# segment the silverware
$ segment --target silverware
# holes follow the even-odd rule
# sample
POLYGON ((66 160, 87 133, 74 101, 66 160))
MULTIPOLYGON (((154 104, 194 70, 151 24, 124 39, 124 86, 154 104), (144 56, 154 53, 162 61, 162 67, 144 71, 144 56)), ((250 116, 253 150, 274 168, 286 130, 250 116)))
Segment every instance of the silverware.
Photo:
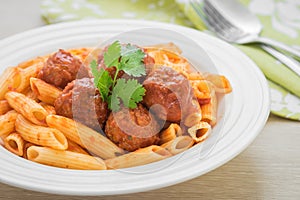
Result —
MULTIPOLYGON (((290 53, 300 59, 300 51, 280 42, 267 38, 259 36, 259 35, 263 28, 259 20, 245 7, 235 0, 204 0, 203 9, 204 13, 208 16, 207 19, 208 24, 210 25, 212 30, 217 33, 217 35, 227 41, 240 44, 253 43, 261 43, 265 44, 281 49, 290 53)), ((191 1, 195 3, 198 1, 191 1)))
POLYGON ((280 52, 266 45, 261 45, 262 48, 274 57, 281 61, 284 64, 288 67, 299 76, 300 76, 300 63, 296 60, 292 58, 287 56, 280 52))
POLYGON ((244 7, 234 0, 205 0, 201 1, 197 0, 191 0, 190 3, 193 8, 211 31, 217 34, 216 35, 225 40, 232 43, 244 44, 251 43, 261 43, 262 50, 263 49, 283 63, 298 75, 300 76, 300 63, 291 57, 289 57, 280 52, 263 44, 280 47, 284 50, 294 54, 296 57, 300 58, 300 52, 286 45, 273 40, 267 38, 259 37, 259 33, 261 32, 262 26, 258 19, 253 15, 244 7))

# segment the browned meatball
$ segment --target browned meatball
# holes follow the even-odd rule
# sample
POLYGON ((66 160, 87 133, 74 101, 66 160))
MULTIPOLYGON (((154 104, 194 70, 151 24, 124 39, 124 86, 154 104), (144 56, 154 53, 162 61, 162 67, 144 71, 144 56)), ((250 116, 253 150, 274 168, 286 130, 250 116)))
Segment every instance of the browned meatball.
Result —
POLYGON ((48 83, 60 88, 64 88, 68 83, 74 80, 78 77, 78 78, 87 77, 89 76, 88 70, 82 63, 79 59, 71 55, 70 53, 61 49, 48 58, 40 72, 38 76, 41 79, 48 83))
POLYGON ((57 114, 71 118, 73 118, 78 121, 84 124, 93 129, 98 130, 102 128, 107 118, 108 112, 108 108, 107 103, 103 101, 98 89, 94 88, 93 79, 87 78, 83 78, 81 79, 77 79, 68 84, 65 88, 60 96, 56 99, 55 104, 55 109, 57 114))
POLYGON ((146 91, 145 95, 143 99, 144 104, 149 108, 152 106, 157 104, 161 106, 157 107, 153 107, 153 112, 161 119, 166 120, 172 122, 180 122, 184 115, 183 111, 187 109, 185 108, 191 103, 193 96, 193 92, 189 82, 186 77, 169 67, 160 67, 149 74, 143 84, 146 91))
POLYGON ((159 125, 155 119, 142 104, 139 104, 137 108, 131 109, 121 108, 121 110, 117 112, 111 112, 106 123, 105 128, 105 132, 108 137, 121 148, 128 151, 132 151, 151 145, 159 143, 159 135, 158 137, 159 129, 159 125))

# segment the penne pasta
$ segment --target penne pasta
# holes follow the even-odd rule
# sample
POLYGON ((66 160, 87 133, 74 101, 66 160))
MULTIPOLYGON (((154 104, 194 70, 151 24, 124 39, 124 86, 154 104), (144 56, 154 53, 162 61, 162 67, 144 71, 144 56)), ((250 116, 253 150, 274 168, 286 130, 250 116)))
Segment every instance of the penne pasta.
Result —
POLYGON ((18 68, 14 67, 9 67, 8 69, 7 67, 0 77, 0 100, 3 100, 5 97, 6 92, 7 92, 10 90, 14 90, 19 86, 21 82, 21 78, 20 71, 18 68))
POLYGON ((24 145, 25 143, 24 139, 22 138, 20 134, 15 132, 8 135, 4 140, 4 144, 5 148, 6 148, 13 153, 19 156, 23 156, 24 145))
POLYGON ((173 124, 170 124, 168 128, 161 132, 160 139, 160 144, 163 144, 170 141, 174 139, 178 136, 181 136, 183 134, 182 131, 181 127, 177 124, 175 123, 171 123, 173 124))
POLYGON ((56 129, 47 127, 40 126, 33 124, 27 120, 21 115, 19 114, 17 117, 15 125, 16 131, 21 134, 22 137, 27 141, 38 145, 50 147, 56 149, 64 150, 68 148, 68 143, 66 138, 63 133, 56 129))
POLYGON ((25 141, 24 147, 23 150, 23 158, 28 159, 27 156, 27 149, 32 146, 37 146, 35 144, 25 141))
POLYGON ((48 114, 56 114, 55 107, 46 103, 42 102, 38 103, 46 110, 48 114))
POLYGON ((155 64, 154 69, 161 66, 165 66, 170 67, 179 72, 180 73, 184 74, 187 78, 188 77, 188 73, 190 70, 190 65, 188 61, 186 59, 179 55, 175 52, 164 49, 155 48, 151 47, 149 47, 145 49, 149 56, 150 56, 155 60, 155 64))
POLYGON ((4 141, 3 141, 5 137, 4 136, 0 136, 0 145, 3 146, 4 146, 4 141))
POLYGON ((61 131, 70 140, 78 144, 92 153, 104 159, 112 158, 124 153, 124 150, 123 150, 117 146, 111 141, 108 138, 88 127, 71 119, 62 116, 56 115, 48 115, 46 119, 48 126, 55 128, 61 131))
POLYGON ((172 154, 164 148, 159 146, 153 145, 147 147, 139 149, 133 152, 126 154, 113 158, 105 160, 105 161, 107 168, 111 169, 115 169, 131 167, 148 164, 154 162, 162 160, 171 156, 172 154))
POLYGON ((6 99, 11 107, 15 109, 18 113, 20 113, 30 121, 35 124, 40 125, 46 125, 45 119, 48 114, 46 110, 39 104, 33 100, 20 93, 16 92, 7 92, 5 96, 6 99))
POLYGON ((31 146, 27 150, 27 158, 32 161, 43 164, 57 167, 73 169, 79 169, 102 170, 106 169, 106 166, 103 160, 92 156, 74 152, 68 151, 57 150, 46 147, 31 146))
POLYGON ((194 142, 194 140, 189 136, 179 136, 168 142, 160 146, 164 148, 165 148, 171 153, 174 155, 178 154, 188 149, 193 146, 194 142))
POLYGON ((14 67, 6 68, 4 72, 2 74, 0 78, 0 100, 4 99, 4 96, 6 92, 10 91, 14 91, 21 92, 28 88, 30 83, 29 81, 30 77, 36 77, 39 71, 43 66, 43 63, 37 63, 33 65, 23 69, 22 68, 14 67))
POLYGON ((68 140, 68 149, 66 150, 70 151, 84 154, 89 155, 83 148, 74 142, 70 140, 68 140))
POLYGON ((31 66, 39 64, 37 65, 39 65, 43 64, 45 60, 46 60, 48 56, 42 56, 44 57, 38 56, 40 57, 37 57, 33 59, 22 62, 17 65, 18 69, 19 68, 25 69, 31 66))
POLYGON ((15 122, 18 114, 14 111, 10 111, 5 114, 0 116, 0 136, 4 136, 8 134, 9 134, 15 130, 15 122))
POLYGON ((188 79, 192 81, 197 80, 204 80, 204 79, 203 75, 199 72, 193 72, 188 74, 188 79))
POLYGON ((202 121, 204 121, 208 123, 212 126, 214 126, 217 122, 217 108, 218 106, 217 97, 214 91, 212 91, 211 95, 211 99, 209 103, 201 105, 202 119, 202 121))
POLYGON ((40 79, 34 78, 30 78, 30 86, 33 92, 36 94, 37 98, 43 102, 48 103, 46 104, 54 105, 54 102, 57 98, 62 92, 62 91, 54 86, 47 83, 40 79))
POLYGON ((193 98, 191 105, 189 106, 191 111, 184 119, 184 125, 188 127, 190 127, 200 122, 202 118, 201 108, 198 102, 198 100, 194 99, 193 98))
MULTIPOLYGON (((57 77, 68 82, 74 80, 77 68, 81 66, 90 66, 91 69, 85 69, 90 78, 99 76, 99 81, 92 86, 98 89, 97 93, 88 94, 88 98, 95 99, 99 109, 101 114, 114 111, 115 107, 109 104, 116 96, 116 108, 126 106, 127 89, 123 86, 118 89, 122 94, 117 93, 113 96, 120 75, 117 70, 112 85, 108 87, 108 95, 101 90, 101 80, 111 82, 100 71, 93 69, 92 61, 102 59, 101 64, 106 62, 105 53, 109 48, 101 49, 79 48, 62 51, 60 56, 49 57, 51 54, 26 61, 19 64, 15 67, 6 68, 0 77, 0 143, 9 151, 19 156, 34 162, 51 166, 72 169, 87 169, 94 170, 115 169, 139 166, 158 161, 183 152, 198 143, 203 141, 208 137, 217 121, 218 95, 230 93, 232 89, 230 84, 226 77, 221 75, 198 72, 192 66, 187 59, 181 55, 182 50, 171 42, 165 44, 161 44, 145 47, 135 50, 139 46, 134 47, 134 52, 144 53, 140 61, 145 64, 145 70, 149 75, 154 70, 163 66, 177 71, 180 75, 190 86, 188 93, 184 92, 180 96, 190 95, 192 101, 185 107, 180 119, 165 122, 159 136, 155 135, 155 140, 144 138, 141 142, 132 137, 127 136, 123 125, 117 130, 113 128, 110 134, 109 129, 103 129, 109 137, 103 132, 99 132, 73 119, 57 115, 54 105, 57 98, 62 95, 63 90, 54 86, 57 77), (121 148, 121 141, 129 140, 126 145, 138 150, 131 152, 125 152, 127 147, 121 148), (43 74, 51 80, 46 82, 38 77, 44 67, 49 73, 43 74), (103 101, 98 104, 97 100, 101 95, 103 101), (159 145, 155 144, 159 138, 159 145), (63 64, 68 61, 67 67, 63 64)), ((129 102, 130 106, 136 104, 141 104, 145 111, 141 109, 133 110, 133 118, 140 126, 149 119, 143 116, 144 112, 151 112, 149 106, 143 105, 143 97, 142 93, 143 83, 140 91, 136 90, 132 96, 128 96, 133 103, 129 102)), ((138 83, 139 79, 127 73, 127 61, 121 56, 117 61, 125 65, 123 71, 131 80, 126 80, 128 85, 134 87, 133 83, 138 83)), ((173 109, 173 97, 164 92, 164 87, 156 89, 162 90, 160 95, 173 109)), ((83 81, 79 91, 71 90, 68 94, 85 92, 91 85, 83 81)), ((114 127, 115 123, 104 117, 100 124, 108 127, 114 127)), ((83 117, 88 118, 90 114, 88 105, 81 108, 83 117)), ((66 113, 70 114, 74 104, 68 104, 61 109, 66 113)), ((65 95, 64 102, 76 101, 69 95, 65 95)), ((162 78, 168 82, 170 74, 162 72, 162 78)), ((178 89, 185 92, 186 88, 182 87, 178 81, 178 89)), ((127 123, 127 116, 123 115, 122 122, 127 123)), ((157 119, 158 123, 162 125, 162 121, 157 119)), ((112 70, 109 75, 116 72, 112 70)), ((174 109, 176 113, 177 104, 174 109)))
POLYGON ((216 93, 220 93, 225 94, 230 93, 232 90, 232 88, 230 83, 226 77, 221 75, 213 74, 206 74, 205 77, 206 80, 212 83, 213 86, 216 93))
POLYGON ((22 90, 22 94, 23 94, 27 97, 37 102, 41 101, 38 99, 36 94, 32 91, 30 87, 26 88, 23 92, 22 90))
POLYGON ((30 86, 30 78, 33 77, 37 77, 38 74, 40 70, 43 66, 43 63, 38 62, 33 65, 26 68, 20 70, 21 79, 20 83, 16 89, 17 92, 21 92, 23 91, 30 86))
POLYGON ((197 143, 201 142, 207 138, 211 132, 211 126, 206 122, 201 122, 188 129, 188 132, 192 139, 197 143))
POLYGON ((191 84, 196 98, 197 98, 200 105, 206 104, 210 102, 211 96, 211 86, 209 82, 205 80, 198 80, 194 81, 191 81, 191 84))
MULTIPOLYGON (((77 49, 72 49, 66 50, 74 56, 78 57, 81 61, 85 61, 86 58, 87 60, 88 56, 92 56, 89 54, 93 53, 91 54, 98 52, 98 51, 92 48, 75 48, 77 49), (93 52, 94 51, 96 52, 93 52)), ((96 54, 95 56, 99 55, 100 54, 96 54)), ((95 58, 93 59, 97 58, 96 56, 95 58)))
POLYGON ((0 115, 2 115, 6 113, 11 110, 12 110, 12 109, 9 104, 7 100, 0 100, 0 115))
POLYGON ((158 49, 162 49, 170 51, 175 53, 180 54, 182 53, 182 51, 177 45, 172 42, 168 42, 170 43, 164 43, 148 46, 143 48, 148 49, 153 49, 151 48, 158 49))

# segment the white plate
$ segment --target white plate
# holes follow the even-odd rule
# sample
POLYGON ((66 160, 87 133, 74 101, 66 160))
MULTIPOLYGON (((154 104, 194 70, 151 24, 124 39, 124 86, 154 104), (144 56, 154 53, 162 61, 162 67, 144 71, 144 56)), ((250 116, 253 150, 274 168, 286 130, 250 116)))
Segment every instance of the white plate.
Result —
MULTIPOLYGON (((179 183, 204 174, 218 167, 232 159, 246 148, 260 132, 266 122, 269 112, 269 92, 267 83, 264 76, 255 64, 239 50, 220 40, 195 30, 175 25, 155 22, 122 20, 98 20, 94 21, 83 21, 57 24, 36 29, 0 41, 0 61, 1 71, 8 66, 13 66, 22 61, 41 55, 56 51, 59 48, 67 48, 94 45, 102 39, 120 32, 145 27, 153 27, 173 30, 181 33, 197 42, 207 53, 217 67, 218 72, 226 76, 232 84, 233 92, 221 101, 225 106, 225 113, 222 117, 222 124, 218 130, 214 130, 212 136, 206 142, 209 151, 203 151, 206 147, 202 145, 191 148, 183 154, 156 163, 127 170, 92 171, 70 170, 50 167, 34 163, 18 157, 0 147, 0 178, 2 182, 27 189, 38 191, 61 194, 84 195, 105 195, 131 193, 155 189, 179 183)), ((160 37, 169 37, 156 35, 151 36, 158 41, 160 37)), ((177 44, 181 41, 171 41, 177 44)), ((175 40, 177 38, 169 38, 175 40)))

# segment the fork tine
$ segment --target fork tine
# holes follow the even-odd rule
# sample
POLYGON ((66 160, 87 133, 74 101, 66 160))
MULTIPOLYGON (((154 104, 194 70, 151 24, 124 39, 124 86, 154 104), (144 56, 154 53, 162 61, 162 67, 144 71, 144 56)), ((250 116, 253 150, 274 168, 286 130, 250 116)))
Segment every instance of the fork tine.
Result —
POLYGON ((191 4, 192 6, 199 15, 199 12, 201 16, 200 17, 202 20, 203 18, 205 19, 204 23, 209 27, 207 28, 214 30, 212 31, 218 32, 216 33, 222 32, 221 36, 222 35, 224 34, 224 28, 225 28, 223 24, 219 22, 221 21, 217 19, 214 14, 215 13, 210 7, 206 6, 206 2, 199 3, 199 1, 195 2, 196 1, 191 1, 191 4))
POLYGON ((203 11, 202 6, 203 8, 203 2, 199 2, 199 0, 190 0, 190 4, 193 9, 204 23, 207 24, 207 20, 208 20, 206 16, 203 11))
POLYGON ((207 27, 213 31, 220 37, 228 41, 230 41, 234 40, 242 35, 244 35, 242 31, 237 28, 222 16, 222 14, 217 11, 214 7, 209 1, 210 0, 202 0, 201 2, 198 0, 190 0, 190 4, 192 7, 196 12, 200 18, 206 25, 207 27))

